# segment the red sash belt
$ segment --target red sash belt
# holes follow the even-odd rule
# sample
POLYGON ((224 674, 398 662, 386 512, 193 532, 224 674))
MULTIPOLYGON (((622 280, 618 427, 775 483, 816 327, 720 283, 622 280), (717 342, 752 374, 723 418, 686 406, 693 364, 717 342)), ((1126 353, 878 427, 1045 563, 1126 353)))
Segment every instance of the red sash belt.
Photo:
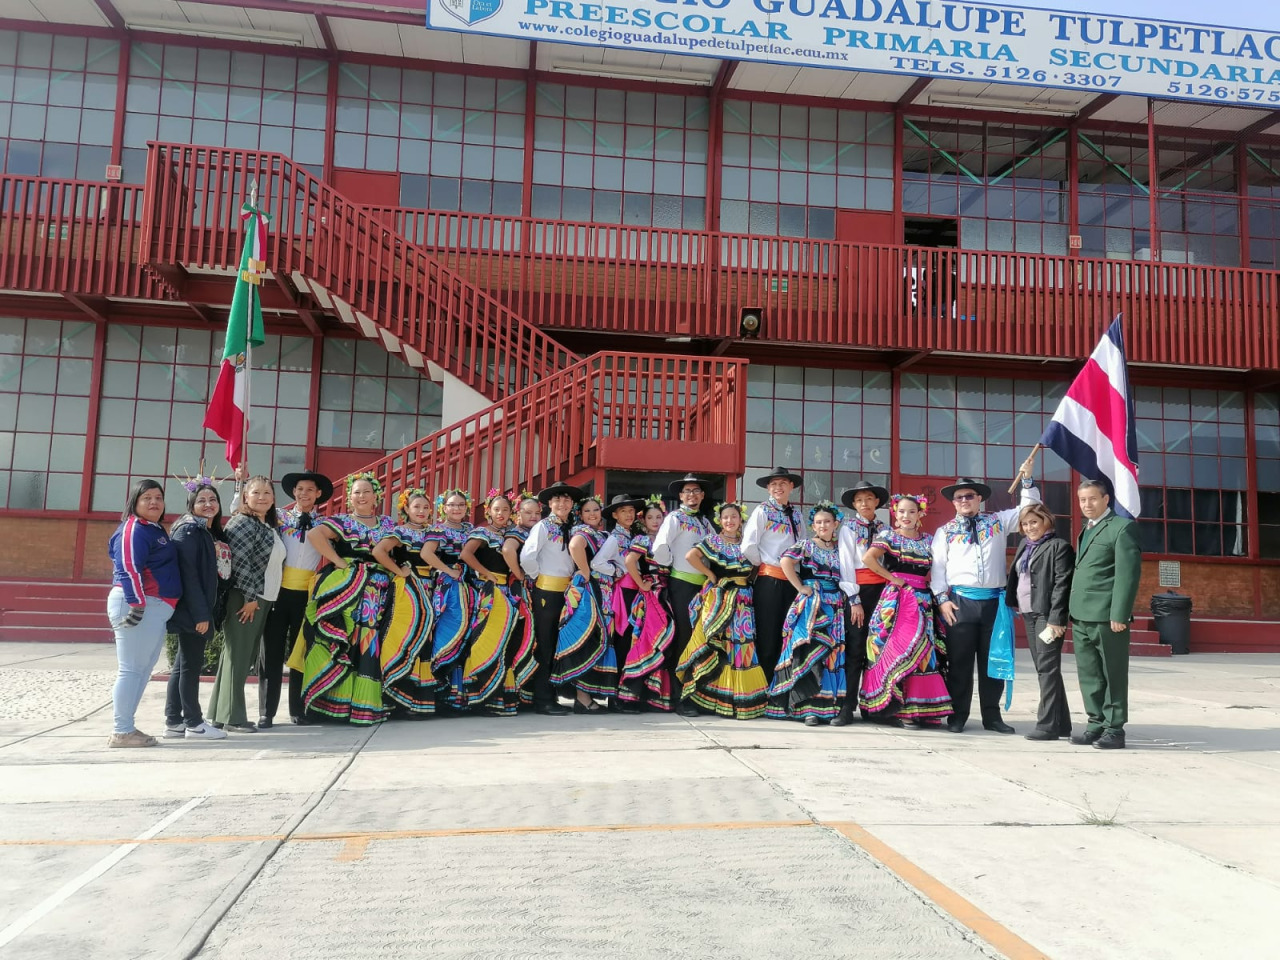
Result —
POLYGON ((758 569, 759 576, 765 576, 781 580, 788 580, 787 576, 780 566, 761 563, 758 569))
POLYGON ((888 581, 864 566, 856 570, 856 583, 860 585, 878 585, 887 583, 888 581))

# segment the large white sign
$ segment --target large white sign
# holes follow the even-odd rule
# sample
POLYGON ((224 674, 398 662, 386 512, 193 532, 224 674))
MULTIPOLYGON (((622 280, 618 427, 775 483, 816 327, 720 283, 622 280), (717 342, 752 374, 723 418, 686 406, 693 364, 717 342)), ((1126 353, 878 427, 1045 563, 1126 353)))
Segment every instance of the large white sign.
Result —
POLYGON ((944 0, 427 0, 427 26, 531 40, 888 73, 1144 95, 1241 105, 1280 106, 1280 31, 1198 25, 1137 17, 944 0))

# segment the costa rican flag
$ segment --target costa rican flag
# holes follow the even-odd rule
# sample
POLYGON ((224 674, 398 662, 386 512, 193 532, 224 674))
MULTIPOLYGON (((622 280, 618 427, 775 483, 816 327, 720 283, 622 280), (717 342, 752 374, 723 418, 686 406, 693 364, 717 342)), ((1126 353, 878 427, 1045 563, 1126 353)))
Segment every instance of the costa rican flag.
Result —
POLYGON ((1070 386, 1039 442, 1053 451, 1085 478, 1107 480, 1112 492, 1112 508, 1121 516, 1137 518, 1140 513, 1137 443, 1132 396, 1129 387, 1121 319, 1119 314, 1113 321, 1081 372, 1070 386))

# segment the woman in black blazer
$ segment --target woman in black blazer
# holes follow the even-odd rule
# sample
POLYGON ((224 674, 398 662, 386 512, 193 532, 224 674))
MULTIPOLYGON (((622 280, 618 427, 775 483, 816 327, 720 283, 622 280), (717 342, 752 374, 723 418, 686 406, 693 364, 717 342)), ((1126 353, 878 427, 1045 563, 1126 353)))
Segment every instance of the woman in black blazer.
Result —
POLYGON ((1022 614, 1040 687, 1040 702, 1036 729, 1026 737, 1030 740, 1047 741, 1070 736, 1071 720, 1061 670, 1062 643, 1068 622, 1068 606, 1075 555, 1069 543, 1054 533, 1055 516, 1041 504, 1032 504, 1023 509, 1019 522, 1024 538, 1017 548, 1009 574, 1006 592, 1006 605, 1022 614))

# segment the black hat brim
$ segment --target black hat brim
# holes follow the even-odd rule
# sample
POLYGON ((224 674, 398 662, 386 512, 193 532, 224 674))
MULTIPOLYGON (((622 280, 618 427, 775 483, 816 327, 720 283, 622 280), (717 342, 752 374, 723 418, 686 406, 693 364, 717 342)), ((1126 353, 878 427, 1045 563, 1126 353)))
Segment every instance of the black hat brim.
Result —
POLYGON ((883 487, 869 484, 867 485, 860 485, 845 491, 841 496, 842 505, 849 508, 853 508, 853 502, 857 494, 863 492, 873 493, 878 498, 877 509, 887 506, 890 498, 888 490, 883 487))
POLYGON ((602 508, 604 513, 609 516, 613 515, 617 509, 629 506, 639 510, 644 506, 646 501, 642 499, 629 499, 622 501, 614 502, 607 505, 602 508))
POLYGON ((952 500, 956 492, 967 489, 974 490, 982 501, 989 500, 992 492, 990 487, 986 484, 977 481, 953 484, 942 488, 941 495, 944 500, 952 500))
POLYGON ((757 478, 756 482, 759 487, 766 489, 771 482, 776 479, 782 479, 791 482, 793 486, 797 488, 801 486, 803 482, 803 475, 789 471, 781 472, 776 471, 763 477, 757 478))
POLYGON ((545 488, 537 494, 537 499, 541 502, 548 505, 552 498, 563 495, 569 497, 576 503, 585 497, 584 491, 580 488, 569 484, 559 483, 545 488))
POLYGON ((316 472, 306 471, 286 474, 279 482, 285 494, 292 500, 294 496, 293 492, 298 482, 309 480, 315 483, 319 489, 318 503, 324 503, 331 499, 334 491, 334 484, 329 478, 316 472))
POLYGON ((686 485, 696 484, 703 490, 704 494, 709 496, 713 494, 715 487, 715 483, 704 478, 690 477, 686 477, 669 483, 668 488, 668 494, 673 497, 678 497, 686 485))

